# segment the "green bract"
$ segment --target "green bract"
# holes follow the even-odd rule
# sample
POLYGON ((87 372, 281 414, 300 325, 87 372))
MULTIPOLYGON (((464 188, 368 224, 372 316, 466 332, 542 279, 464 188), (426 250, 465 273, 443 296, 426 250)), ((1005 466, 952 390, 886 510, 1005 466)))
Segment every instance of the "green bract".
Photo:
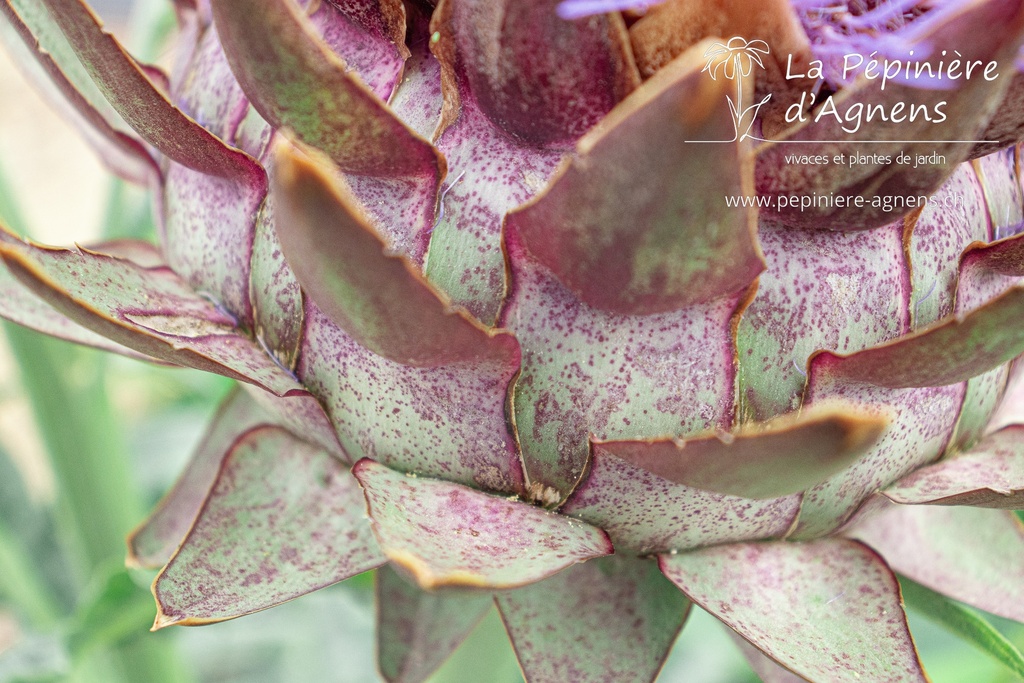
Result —
POLYGON ((1010 510, 1024 506, 1024 284, 1024 199, 1018 142, 1024 135, 1024 80, 1014 63, 1024 34, 1021 0, 850 2, 670 2, 598 15, 601 3, 514 0, 266 0, 177 0, 182 56, 169 78, 131 58, 79 0, 0 0, 7 38, 45 89, 58 96, 113 172, 153 188, 162 242, 57 250, 0 233, 0 314, 39 331, 124 354, 207 370, 239 380, 179 482, 130 540, 132 564, 164 568, 154 585, 160 626, 209 623, 252 613, 379 566, 380 670, 389 681, 423 681, 495 601, 530 683, 652 681, 695 602, 741 635, 757 670, 773 681, 786 669, 812 681, 924 681, 893 569, 936 592, 1008 618, 1024 621, 1024 532, 1010 510), (845 54, 910 59, 921 62, 949 53, 998 67, 998 78, 851 77, 841 69, 845 54), (897 103, 914 103, 945 118, 896 119, 897 103), (855 120, 819 114, 830 106, 877 115, 855 120), (891 205, 908 197, 931 197, 920 207, 891 205))

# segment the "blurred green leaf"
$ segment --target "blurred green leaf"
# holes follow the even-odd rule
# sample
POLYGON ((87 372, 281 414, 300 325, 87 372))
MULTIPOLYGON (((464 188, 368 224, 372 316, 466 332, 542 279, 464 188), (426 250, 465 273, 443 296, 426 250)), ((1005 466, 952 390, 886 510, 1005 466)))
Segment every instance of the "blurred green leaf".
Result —
POLYGON ((670 682, 681 681, 699 681, 703 683, 761 683, 761 678, 757 676, 735 642, 736 635, 729 627, 696 605, 691 610, 683 629, 665 663, 659 680, 670 682))
POLYGON ((6 182, 5 175, 2 168, 0 168, 0 222, 2 222, 15 231, 23 234, 26 229, 26 225, 18 207, 10 190, 10 184, 6 182))
POLYGON ((149 593, 134 581, 129 571, 113 563, 106 572, 101 573, 97 584, 85 594, 85 598, 73 618, 67 636, 68 649, 76 659, 92 648, 116 645, 134 637, 152 637, 147 632, 155 615, 155 606, 149 593))
POLYGON ((104 239, 117 239, 126 238, 130 239, 153 240, 156 235, 156 230, 151 199, 149 194, 143 188, 130 184, 119 178, 111 178, 109 187, 105 214, 102 220, 102 233, 104 239))
POLYGON ((60 612, 58 605, 37 573, 29 550, 30 546, 7 528, 0 518, 0 596, 7 601, 31 623, 38 628, 52 627, 58 620, 60 612))
POLYGON ((970 643, 1018 675, 1024 677, 1024 656, 1019 649, 1004 636, 978 612, 902 576, 899 577, 905 603, 925 616, 938 623, 963 640, 970 643))
POLYGON ((74 533, 83 577, 91 576, 93 569, 112 557, 123 557, 123 537, 142 515, 128 472, 125 452, 111 407, 106 397, 102 358, 89 350, 75 348, 67 343, 45 337, 5 322, 4 328, 29 400, 58 482, 58 502, 63 511, 60 521, 74 533), (85 369, 80 378, 70 378, 70 369, 85 369), (74 363, 84 356, 90 356, 88 365, 74 363))
POLYGON ((346 580, 345 584, 347 588, 351 590, 362 591, 367 595, 372 597, 374 592, 375 570, 371 570, 354 576, 346 580))
POLYGON ((170 4, 164 0, 135 0, 131 15, 130 25, 125 37, 125 44, 129 51, 136 59, 146 62, 160 62, 166 50, 173 49, 173 40, 176 36, 177 20, 170 4))
MULTIPOLYGON (((268 610, 208 627, 181 629, 179 633, 190 662, 205 683, 289 683, 293 682, 366 683, 381 680, 376 672, 373 631, 374 623, 373 595, 364 589, 353 587, 346 581, 268 610)), ((501 683, 498 679, 485 676, 473 682, 501 683)))
POLYGON ((21 474, 8 454, 0 448, 0 595, 34 626, 40 628, 54 625, 60 616, 66 613, 71 603, 74 589, 66 573, 61 570, 65 563, 65 558, 56 536, 55 526, 49 509, 31 499, 21 474))

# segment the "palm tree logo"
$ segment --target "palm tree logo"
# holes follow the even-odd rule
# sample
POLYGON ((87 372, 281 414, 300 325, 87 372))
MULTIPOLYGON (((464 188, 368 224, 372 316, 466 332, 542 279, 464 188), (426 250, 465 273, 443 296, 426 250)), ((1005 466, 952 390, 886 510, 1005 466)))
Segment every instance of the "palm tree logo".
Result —
POLYGON ((704 56, 707 60, 702 72, 707 72, 716 81, 720 72, 727 80, 736 80, 736 96, 727 95, 734 122, 735 136, 730 142, 748 138, 760 139, 750 134, 750 130, 761 106, 771 98, 771 94, 766 95, 761 101, 744 108, 743 103, 743 79, 751 75, 755 64, 764 69, 762 58, 770 53, 768 43, 762 40, 748 40, 736 35, 726 43, 716 42, 705 51, 704 56))

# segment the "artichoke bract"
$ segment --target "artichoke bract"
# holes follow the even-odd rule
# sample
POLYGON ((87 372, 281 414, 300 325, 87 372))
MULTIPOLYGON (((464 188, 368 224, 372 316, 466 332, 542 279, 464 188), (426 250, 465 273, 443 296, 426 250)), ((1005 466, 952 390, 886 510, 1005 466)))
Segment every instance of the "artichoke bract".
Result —
POLYGON ((129 539, 131 564, 164 568, 156 580, 157 627, 231 620, 377 567, 379 670, 388 681, 423 681, 496 602, 529 682, 652 681, 695 603, 732 628, 766 681, 792 672, 811 681, 924 681, 894 570, 940 594, 1024 622, 1024 533, 1012 510, 1024 506, 1024 201, 1018 141, 1024 137, 1021 0, 698 1, 412 0, 176 0, 182 56, 168 75, 131 57, 80 0, 0 0, 6 44, 118 175, 153 189, 161 244, 127 242, 62 250, 1 233, 3 316, 43 332, 126 355, 206 370, 239 380, 174 489, 129 539))

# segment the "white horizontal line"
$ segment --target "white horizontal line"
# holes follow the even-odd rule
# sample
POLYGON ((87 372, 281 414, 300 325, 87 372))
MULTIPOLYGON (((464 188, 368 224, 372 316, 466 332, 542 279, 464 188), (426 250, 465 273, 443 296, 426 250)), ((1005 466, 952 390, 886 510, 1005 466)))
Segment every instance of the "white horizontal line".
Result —
MULTIPOLYGON (((902 144, 953 144, 957 143, 970 144, 977 144, 1000 143, 996 140, 768 140, 757 138, 750 138, 763 142, 777 144, 902 144)), ((686 140, 685 143, 708 144, 727 144, 735 141, 686 140)))

